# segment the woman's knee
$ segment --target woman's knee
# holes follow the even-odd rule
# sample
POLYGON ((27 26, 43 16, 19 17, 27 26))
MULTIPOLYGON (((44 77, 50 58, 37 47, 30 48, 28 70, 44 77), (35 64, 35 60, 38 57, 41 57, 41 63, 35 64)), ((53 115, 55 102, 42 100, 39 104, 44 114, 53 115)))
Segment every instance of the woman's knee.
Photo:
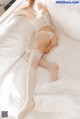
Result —
POLYGON ((32 50, 30 57, 30 66, 34 68, 38 68, 37 67, 41 58, 43 54, 38 50, 32 50))

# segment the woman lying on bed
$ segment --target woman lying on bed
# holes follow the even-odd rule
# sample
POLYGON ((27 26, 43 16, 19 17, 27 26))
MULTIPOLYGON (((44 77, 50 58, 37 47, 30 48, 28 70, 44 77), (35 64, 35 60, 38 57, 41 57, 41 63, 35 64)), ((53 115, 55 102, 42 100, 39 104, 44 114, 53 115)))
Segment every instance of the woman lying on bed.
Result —
MULTIPOLYGON (((28 0, 28 5, 26 5, 22 7, 17 10, 16 9, 15 15, 20 16, 25 16, 27 20, 27 22, 29 22, 32 26, 33 28, 34 26, 34 32, 33 32, 35 36, 34 47, 31 52, 29 62, 29 67, 27 76, 28 80, 28 85, 27 94, 28 96, 26 100, 25 104, 21 110, 19 114, 19 115, 18 119, 22 119, 25 114, 34 107, 33 96, 34 91, 36 83, 36 72, 38 65, 39 65, 47 69, 48 69, 50 76, 51 80, 53 80, 53 81, 58 79, 58 66, 57 64, 53 64, 47 61, 43 58, 43 55, 49 52, 52 48, 56 46, 58 42, 58 39, 55 34, 51 26, 50 20, 48 12, 46 8, 40 1, 34 0, 28 0)), ((29 27, 26 32, 30 31, 29 30, 28 31, 29 27)), ((31 34, 32 36, 32 31, 31 34)))

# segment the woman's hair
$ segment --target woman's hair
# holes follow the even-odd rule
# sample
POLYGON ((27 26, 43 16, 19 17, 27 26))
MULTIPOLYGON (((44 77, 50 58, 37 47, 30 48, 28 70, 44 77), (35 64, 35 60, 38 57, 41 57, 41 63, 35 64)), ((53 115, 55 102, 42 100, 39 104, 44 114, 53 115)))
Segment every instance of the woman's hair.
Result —
POLYGON ((20 7, 20 9, 24 9, 30 7, 33 3, 34 5, 35 0, 28 0, 23 0, 24 2, 25 3, 26 3, 26 1, 28 2, 27 3, 27 4, 22 5, 24 6, 20 7))
POLYGON ((35 1, 36 0, 28 0, 29 4, 30 7, 35 1))

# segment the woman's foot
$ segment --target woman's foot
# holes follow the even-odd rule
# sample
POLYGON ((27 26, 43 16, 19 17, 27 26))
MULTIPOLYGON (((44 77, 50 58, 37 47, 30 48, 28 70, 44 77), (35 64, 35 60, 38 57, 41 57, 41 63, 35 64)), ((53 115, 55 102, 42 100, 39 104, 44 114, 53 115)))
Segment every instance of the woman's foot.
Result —
POLYGON ((52 64, 51 62, 50 66, 49 71, 51 79, 51 81, 53 81, 58 80, 58 76, 59 66, 56 64, 52 64))
POLYGON ((18 119, 23 119, 23 118, 25 115, 26 114, 34 108, 35 104, 33 100, 31 102, 27 103, 28 104, 24 106, 21 110, 19 114, 18 119))

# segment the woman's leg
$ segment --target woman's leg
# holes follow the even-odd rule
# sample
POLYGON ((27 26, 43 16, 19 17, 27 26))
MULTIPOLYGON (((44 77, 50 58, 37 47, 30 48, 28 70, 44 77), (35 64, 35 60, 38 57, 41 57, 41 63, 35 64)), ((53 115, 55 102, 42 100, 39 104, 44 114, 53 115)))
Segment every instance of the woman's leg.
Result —
POLYGON ((31 107, 34 107, 33 99, 33 95, 36 84, 36 74, 37 68, 40 62, 41 66, 42 66, 48 69, 49 68, 48 64, 49 65, 45 60, 41 60, 41 58, 43 54, 45 51, 46 47, 49 43, 47 39, 45 38, 46 39, 42 39, 45 37, 41 36, 43 37, 37 36, 35 42, 36 40, 35 45, 35 49, 39 49, 37 50, 32 51, 31 56, 30 54, 29 66, 28 70, 27 79, 28 83, 27 81, 27 87, 26 85, 27 89, 26 96, 26 101, 19 115, 19 118, 17 119, 22 119, 25 114, 31 109, 33 108, 31 107))
MULTIPOLYGON (((59 68, 57 64, 54 64, 49 62, 45 59, 42 57, 39 63, 39 65, 45 68, 49 71, 50 77, 52 81, 55 80, 59 79, 58 78, 58 72, 59 68)), ((45 49, 44 54, 48 53, 55 45, 57 45, 58 38, 57 40, 57 38, 54 34, 53 37, 50 43, 45 49)), ((47 36, 46 40, 48 38, 47 36)))
POLYGON ((29 65, 27 77, 27 84, 26 88, 27 86, 26 93, 26 101, 21 111, 20 111, 18 119, 22 119, 25 114, 29 111, 30 111, 30 108, 31 110, 34 104, 32 100, 33 100, 34 88, 35 90, 36 82, 36 74, 37 68, 41 59, 42 55, 43 55, 46 48, 47 42, 46 38, 44 41, 43 37, 39 38, 41 37, 36 37, 35 43, 34 44, 35 48, 34 49, 36 50, 32 50, 29 61, 29 65))
POLYGON ((27 82, 26 89, 27 87, 26 92, 26 100, 24 105, 19 114, 18 119, 22 119, 26 113, 32 109, 33 109, 34 105, 33 98, 34 91, 36 84, 36 74, 37 68, 39 64, 39 62, 42 56, 42 53, 38 50, 33 50, 31 53, 29 61, 29 65, 27 77, 27 82))
POLYGON ((51 79, 52 80, 57 80, 58 78, 58 66, 55 64, 53 64, 49 62, 43 58, 40 57, 42 57, 42 53, 39 51, 33 51, 33 53, 31 53, 30 60, 29 61, 29 65, 27 77, 27 84, 26 88, 27 86, 26 95, 27 98, 24 105, 19 114, 19 115, 18 119, 22 119, 25 114, 32 109, 33 109, 34 105, 33 96, 36 85, 36 73, 38 65, 39 65, 45 68, 49 71, 51 79))
POLYGON ((50 75, 51 81, 57 80, 58 78, 58 69, 59 69, 57 64, 52 64, 54 63, 49 62, 45 59, 42 57, 39 63, 39 65, 47 69, 48 70, 50 75))

